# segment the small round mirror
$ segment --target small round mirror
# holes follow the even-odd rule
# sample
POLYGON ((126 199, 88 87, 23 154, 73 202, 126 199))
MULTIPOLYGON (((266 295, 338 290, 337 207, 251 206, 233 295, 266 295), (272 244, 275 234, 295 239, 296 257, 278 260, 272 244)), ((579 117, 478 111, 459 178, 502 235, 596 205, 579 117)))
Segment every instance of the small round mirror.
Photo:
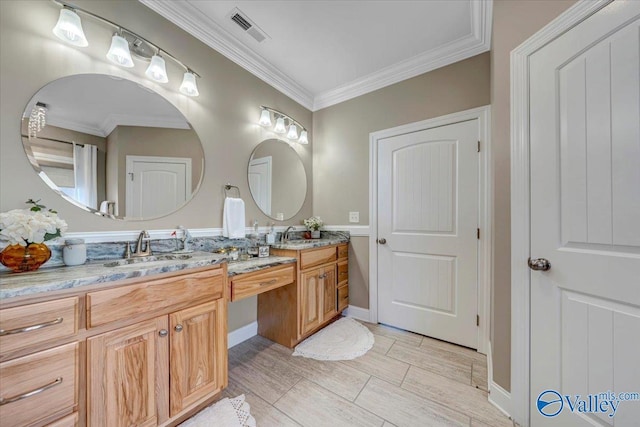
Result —
POLYGON ((281 221, 291 219, 299 212, 306 198, 307 182, 305 169, 301 159, 297 153, 287 142, 276 139, 269 139, 260 143, 254 150, 251 156, 248 167, 248 181, 252 197, 263 213, 273 219, 281 221))
POLYGON ((51 82, 38 91, 27 105, 22 118, 22 142, 29 160, 40 176, 53 190, 78 207, 110 218, 142 220, 160 217, 175 211, 187 203, 197 191, 204 172, 204 153, 199 137, 179 110, 157 93, 135 82, 113 76, 94 74, 71 75, 51 82))

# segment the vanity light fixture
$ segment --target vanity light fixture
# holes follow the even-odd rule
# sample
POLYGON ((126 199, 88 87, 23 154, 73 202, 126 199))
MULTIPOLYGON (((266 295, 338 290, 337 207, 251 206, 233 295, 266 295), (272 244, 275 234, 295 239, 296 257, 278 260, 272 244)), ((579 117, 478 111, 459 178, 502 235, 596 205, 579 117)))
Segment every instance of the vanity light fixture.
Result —
POLYGON ((75 11, 76 10, 66 7, 62 7, 59 18, 53 30, 53 34, 57 36, 60 39, 75 46, 82 47, 88 46, 88 42, 84 33, 80 17, 75 11))
POLYGON ((275 120, 275 125, 273 128, 273 132, 280 134, 287 134, 287 138, 288 140, 302 144, 308 144, 308 136, 307 129, 297 121, 291 117, 279 111, 269 107, 261 106, 261 114, 258 122, 261 126, 268 127, 272 126, 271 115, 272 113, 275 120), (298 134, 298 130, 300 130, 300 134, 298 134))
POLYGON ((129 44, 125 38, 117 33, 114 33, 112 39, 111 46, 106 56, 109 60, 118 65, 128 68, 134 67, 134 65, 129 48, 129 44))
POLYGON ((198 96, 199 94, 195 78, 201 76, 169 53, 135 33, 113 22, 81 8, 61 0, 51 0, 61 6, 60 16, 53 32, 57 37, 75 46, 88 46, 88 42, 83 31, 79 12, 95 19, 118 30, 113 36, 110 48, 106 56, 111 61, 120 66, 131 68, 135 66, 131 53, 138 59, 151 62, 144 73, 148 78, 159 83, 165 83, 169 82, 166 66, 165 58, 170 58, 186 71, 179 91, 188 96, 198 96))
POLYGON ((151 58, 151 62, 145 73, 147 77, 157 82, 162 83, 168 83, 168 76, 167 76, 165 60, 160 56, 159 52, 151 58))

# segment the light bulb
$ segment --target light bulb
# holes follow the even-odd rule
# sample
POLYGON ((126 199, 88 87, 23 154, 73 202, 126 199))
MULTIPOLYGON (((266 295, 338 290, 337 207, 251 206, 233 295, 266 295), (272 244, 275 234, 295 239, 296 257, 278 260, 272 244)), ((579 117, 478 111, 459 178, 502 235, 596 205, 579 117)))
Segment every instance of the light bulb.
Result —
POLYGON ((263 109, 259 120, 259 124, 262 126, 271 126, 271 119, 269 110, 263 109))
POLYGON ((295 124, 291 124, 288 131, 287 138, 291 140, 297 140, 298 138, 297 127, 295 124))
POLYGON ((285 128, 284 118, 280 117, 276 120, 276 124, 274 128, 274 132, 278 133, 283 134, 286 132, 286 126, 285 128))
POLYGON ((111 61, 118 65, 128 68, 134 67, 134 65, 129 49, 129 45, 126 39, 118 34, 113 34, 111 46, 106 56, 111 61))
POLYGON ((180 92, 188 96, 199 96, 199 92, 197 87, 195 75, 192 72, 188 71, 184 73, 184 75, 182 83, 180 87, 180 92))
POLYGON ((61 9, 59 18, 53 30, 53 34, 57 36, 60 39, 75 46, 82 47, 88 46, 88 42, 84 33, 79 15, 72 9, 63 8, 61 9))
POLYGON ((147 77, 157 82, 162 83, 168 83, 168 78, 164 59, 158 55, 154 55, 151 59, 151 62, 145 73, 147 77))
POLYGON ((306 130, 302 130, 298 141, 301 144, 308 144, 308 137, 307 132, 306 130))

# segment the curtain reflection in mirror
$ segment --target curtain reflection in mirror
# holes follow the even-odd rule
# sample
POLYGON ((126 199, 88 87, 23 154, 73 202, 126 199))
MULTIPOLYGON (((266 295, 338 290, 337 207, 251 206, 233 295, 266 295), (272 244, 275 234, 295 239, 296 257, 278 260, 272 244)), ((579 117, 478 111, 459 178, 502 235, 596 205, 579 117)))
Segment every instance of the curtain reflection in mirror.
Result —
POLYGON ((93 209, 97 209, 97 146, 89 144, 82 145, 73 143, 74 163, 75 200, 93 209))

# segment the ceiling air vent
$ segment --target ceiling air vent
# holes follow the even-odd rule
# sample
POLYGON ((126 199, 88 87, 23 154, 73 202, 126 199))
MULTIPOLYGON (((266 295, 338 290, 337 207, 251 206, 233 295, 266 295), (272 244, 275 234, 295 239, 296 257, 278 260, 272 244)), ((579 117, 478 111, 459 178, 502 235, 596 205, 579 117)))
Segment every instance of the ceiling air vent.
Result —
POLYGON ((228 16, 230 19, 242 29, 242 31, 249 35, 255 40, 259 43, 265 41, 269 36, 262 30, 245 14, 237 8, 234 8, 228 16))

